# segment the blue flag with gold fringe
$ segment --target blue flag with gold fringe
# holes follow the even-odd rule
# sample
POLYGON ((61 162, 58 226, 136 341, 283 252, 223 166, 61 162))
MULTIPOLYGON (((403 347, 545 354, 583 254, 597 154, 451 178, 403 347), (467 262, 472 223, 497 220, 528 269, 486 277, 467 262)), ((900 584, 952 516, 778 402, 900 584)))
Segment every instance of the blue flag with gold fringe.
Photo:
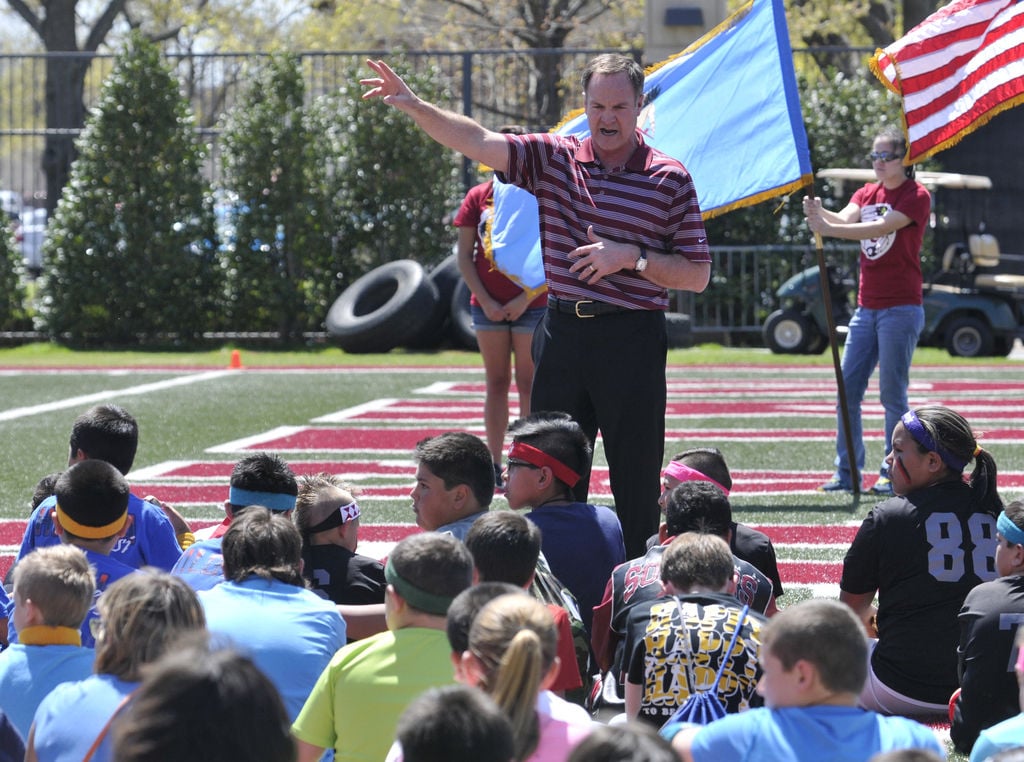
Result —
MULTIPOLYGON (((704 219, 792 192, 812 182, 812 171, 782 0, 751 0, 717 27, 677 55, 648 69, 645 84, 645 105, 638 124, 650 145, 681 161, 692 175, 704 219)), ((589 135, 585 115, 582 111, 555 130, 563 134, 589 135)))
MULTIPOLYGON (((704 219, 793 192, 813 182, 809 150, 802 117, 784 8, 782 0, 750 0, 730 17, 679 54, 646 70, 644 107, 637 123, 649 144, 682 162, 692 175, 704 219)), ((523 190, 505 188, 505 195, 495 193, 494 229, 513 224, 516 228, 504 234, 518 246, 507 246, 495 260, 498 268, 526 289, 537 287, 544 276, 540 263, 539 230, 526 235, 522 226, 535 217, 535 199, 523 190), (518 215, 520 205, 531 206, 530 214, 518 215)), ((572 113, 555 131, 561 134, 590 135, 583 109, 572 113)))

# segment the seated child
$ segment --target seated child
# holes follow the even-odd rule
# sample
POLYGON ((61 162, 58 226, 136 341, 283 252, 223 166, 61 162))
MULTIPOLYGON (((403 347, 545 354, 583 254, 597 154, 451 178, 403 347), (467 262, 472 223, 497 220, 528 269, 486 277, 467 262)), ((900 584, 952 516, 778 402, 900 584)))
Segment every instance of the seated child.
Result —
MULTIPOLYGON (((115 545, 125 532, 128 521, 129 487, 127 481, 115 467, 103 460, 89 459, 74 464, 60 476, 55 486, 56 502, 54 506, 52 519, 55 531, 61 542, 82 549, 93 570, 96 587, 93 603, 80 627, 82 646, 94 649, 96 642, 94 629, 98 626, 95 603, 105 590, 117 580, 134 573, 136 569, 117 560, 111 553, 115 545)), ((17 637, 17 623, 12 621, 11 634, 12 643, 17 637)))
POLYGON ((514 422, 509 429, 512 439, 507 465, 506 496, 512 509, 532 508, 525 516, 541 528, 542 552, 555 576, 568 587, 579 603, 582 618, 589 632, 593 609, 601 600, 606 582, 615 566, 625 561, 625 548, 621 525, 614 511, 607 507, 574 502, 572 490, 590 461, 591 451, 589 441, 579 424, 563 413, 537 413, 514 422))
POLYGON ((361 511, 351 492, 338 476, 326 473, 301 477, 294 515, 294 520, 302 537, 303 576, 309 581, 311 588, 337 604, 383 604, 386 584, 383 565, 378 560, 356 553, 361 511))
POLYGON ((27 737, 36 708, 45 696, 60 683, 85 679, 92 673, 94 651, 81 646, 81 625, 93 602, 95 580, 85 553, 71 544, 40 548, 26 556, 14 569, 14 619, 19 641, 0 654, 0 702, 12 723, 23 737, 27 737))
POLYGON ((942 754, 943 750, 931 728, 905 717, 885 716, 858 707, 858 699, 867 677, 867 639, 861 622, 849 608, 834 600, 809 599, 786 608, 772 618, 763 630, 760 659, 764 674, 756 689, 764 697, 765 707, 728 715, 705 726, 677 727, 673 725, 663 729, 684 762, 708 762, 727 759, 801 760, 828 760, 832 762, 861 762, 879 752, 905 748, 921 748, 942 754))

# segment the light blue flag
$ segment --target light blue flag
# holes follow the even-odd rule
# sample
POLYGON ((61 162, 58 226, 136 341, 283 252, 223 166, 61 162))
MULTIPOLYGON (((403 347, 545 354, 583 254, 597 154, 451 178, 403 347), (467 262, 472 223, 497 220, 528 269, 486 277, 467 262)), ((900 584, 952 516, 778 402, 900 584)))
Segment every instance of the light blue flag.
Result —
POLYGON ((495 267, 526 291, 534 291, 545 283, 539 235, 539 217, 536 198, 529 192, 518 187, 500 182, 496 177, 493 182, 493 209, 484 240, 485 255, 494 263, 495 267))
MULTIPOLYGON (((638 124, 649 144, 682 162, 692 175, 704 219, 795 191, 813 181, 808 145, 802 118, 784 9, 782 0, 752 0, 681 53, 649 69, 645 83, 645 105, 638 124)), ((581 112, 557 128, 556 133, 589 136, 585 115, 581 112)))

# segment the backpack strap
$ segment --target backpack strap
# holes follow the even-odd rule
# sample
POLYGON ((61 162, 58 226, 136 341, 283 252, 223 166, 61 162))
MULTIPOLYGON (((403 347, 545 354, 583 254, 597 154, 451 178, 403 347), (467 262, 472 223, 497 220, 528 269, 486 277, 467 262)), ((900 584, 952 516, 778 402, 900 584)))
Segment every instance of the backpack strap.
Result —
POLYGON ((722 659, 713 684, 715 692, 717 693, 719 684, 724 672, 725 667, 731 656, 732 651, 737 641, 740 630, 747 617, 749 609, 749 605, 745 605, 737 621, 737 624, 727 649, 723 652, 722 659))

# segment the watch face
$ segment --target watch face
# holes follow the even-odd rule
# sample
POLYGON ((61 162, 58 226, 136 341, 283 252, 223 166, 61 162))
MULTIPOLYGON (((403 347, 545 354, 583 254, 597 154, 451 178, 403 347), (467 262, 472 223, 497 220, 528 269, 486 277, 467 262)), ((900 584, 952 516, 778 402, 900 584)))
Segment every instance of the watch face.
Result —
POLYGON ((648 262, 647 257, 641 256, 636 262, 634 268, 636 272, 642 272, 646 269, 648 262))

